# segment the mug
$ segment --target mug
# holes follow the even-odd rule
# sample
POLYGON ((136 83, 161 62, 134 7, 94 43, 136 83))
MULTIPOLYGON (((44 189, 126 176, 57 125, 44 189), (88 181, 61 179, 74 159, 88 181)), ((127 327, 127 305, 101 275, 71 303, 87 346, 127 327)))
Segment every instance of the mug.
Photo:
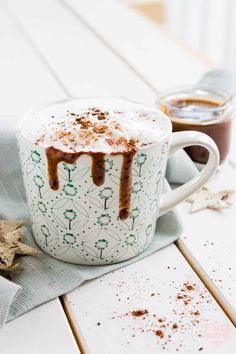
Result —
MULTIPOLYGON (((148 115, 148 111, 154 113, 159 125, 164 132, 158 142, 143 147, 134 153, 130 174, 130 195, 131 203, 129 212, 124 219, 119 216, 120 179, 124 157, 120 154, 106 154, 104 158, 105 174, 105 180, 103 184, 98 186, 94 184, 91 171, 91 156, 86 154, 72 161, 58 163, 58 172, 59 188, 55 190, 51 189, 48 180, 48 161, 45 148, 32 141, 24 135, 24 126, 27 122, 27 117, 20 123, 21 128, 17 134, 24 181, 34 237, 40 248, 53 257, 60 260, 72 263, 86 265, 100 265, 117 263, 131 258, 143 252, 153 240, 157 218, 170 210, 197 190, 213 175, 219 163, 219 153, 215 143, 210 137, 200 132, 188 131, 172 133, 172 127, 170 119, 158 109, 132 102, 134 106, 141 107, 148 115), (168 156, 178 150, 193 145, 199 145, 209 150, 209 160, 199 175, 173 191, 162 193, 163 184, 168 156)), ((124 99, 108 98, 109 102, 122 103, 124 99)), ((75 101, 83 103, 86 98, 80 98, 75 101)))

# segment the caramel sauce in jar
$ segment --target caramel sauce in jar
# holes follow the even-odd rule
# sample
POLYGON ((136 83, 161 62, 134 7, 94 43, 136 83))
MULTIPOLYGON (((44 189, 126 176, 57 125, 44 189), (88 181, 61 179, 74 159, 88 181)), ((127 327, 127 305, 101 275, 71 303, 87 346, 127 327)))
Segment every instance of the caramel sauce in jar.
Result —
MULTIPOLYGON (((218 92, 214 92, 208 89, 196 86, 194 87, 180 88, 168 93, 161 95, 158 101, 158 104, 161 109, 171 120, 174 132, 183 131, 199 131, 204 133, 211 137, 215 141, 220 153, 220 162, 222 163, 226 158, 228 154, 230 146, 230 142, 232 119, 232 103, 222 104, 222 103, 228 95, 218 92)), ((185 150, 194 162, 206 163, 208 159, 209 155, 208 151, 202 147, 198 146, 185 147, 185 150)))

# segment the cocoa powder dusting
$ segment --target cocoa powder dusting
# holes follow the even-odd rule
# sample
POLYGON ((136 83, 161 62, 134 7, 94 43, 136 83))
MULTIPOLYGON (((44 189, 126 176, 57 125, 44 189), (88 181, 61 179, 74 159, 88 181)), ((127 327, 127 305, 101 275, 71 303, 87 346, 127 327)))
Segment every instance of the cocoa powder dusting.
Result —
POLYGON ((158 330, 154 332, 156 333, 155 334, 161 338, 164 338, 164 334, 162 330, 158 330))
POLYGON ((200 313, 197 309, 197 311, 193 312, 193 315, 198 316, 200 315, 200 313))
POLYGON ((131 312, 132 316, 137 317, 144 316, 142 315, 148 314, 148 310, 146 309, 144 310, 134 310, 131 312))
POLYGON ((190 291, 195 289, 194 285, 188 283, 184 283, 184 284, 188 291, 189 289, 190 291))
MULTIPOLYGON (((206 319, 204 318, 202 305, 206 302, 199 300, 205 297, 206 290, 202 290, 194 283, 186 282, 177 287, 173 285, 176 292, 175 294, 169 296, 170 304, 173 306, 171 318, 169 319, 162 314, 162 307, 158 306, 156 308, 158 312, 153 312, 150 310, 135 310, 113 317, 113 319, 128 317, 137 317, 136 321, 132 320, 127 328, 129 328, 140 333, 151 333, 160 338, 156 343, 161 347, 163 351, 168 351, 173 348, 177 352, 191 352, 186 350, 188 349, 188 343, 183 340, 183 336, 187 333, 201 339, 204 335, 204 331, 206 319), (187 302, 188 306, 184 306, 187 302)), ((194 347, 194 343, 191 342, 191 350, 203 351, 203 348, 200 343, 194 347)), ((153 294, 150 288, 145 292, 142 282, 141 289, 138 285, 139 294, 142 291, 150 296, 150 293, 153 294)), ((127 297, 122 300, 122 292, 119 296, 121 301, 126 301, 130 306, 133 302, 127 301, 127 297)), ((118 288, 124 286, 124 281, 118 283, 118 288)), ((132 338, 138 333, 133 332, 132 338)), ((134 297, 137 292, 137 288, 134 291, 134 297)), ((125 330, 124 321, 122 329, 125 330)), ((153 303, 154 298, 149 300, 153 303)), ((173 280, 170 284, 174 284, 173 280)), ((140 274, 137 275, 140 279, 140 274)), ((146 282, 150 279, 145 279, 146 282)))

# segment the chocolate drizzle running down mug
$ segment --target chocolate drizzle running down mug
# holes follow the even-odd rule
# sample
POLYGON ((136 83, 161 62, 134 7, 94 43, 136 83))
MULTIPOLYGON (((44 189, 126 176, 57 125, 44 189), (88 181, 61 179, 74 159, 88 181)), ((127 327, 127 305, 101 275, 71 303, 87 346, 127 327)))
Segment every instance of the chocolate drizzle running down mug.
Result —
POLYGON ((33 232, 36 241, 41 248, 51 256, 63 261, 79 264, 95 265, 116 263, 129 259, 143 252, 151 242, 153 237, 157 218, 171 209, 201 187, 214 174, 219 162, 219 153, 213 140, 203 133, 191 131, 172 133, 171 123, 167 116, 157 109, 123 99, 113 98, 79 98, 51 104, 27 115, 20 123, 18 131, 18 139, 24 180, 28 203, 30 209, 33 232), (209 151, 209 161, 199 175, 174 191, 162 194, 162 190, 168 156, 177 150, 192 145, 201 145, 209 151))

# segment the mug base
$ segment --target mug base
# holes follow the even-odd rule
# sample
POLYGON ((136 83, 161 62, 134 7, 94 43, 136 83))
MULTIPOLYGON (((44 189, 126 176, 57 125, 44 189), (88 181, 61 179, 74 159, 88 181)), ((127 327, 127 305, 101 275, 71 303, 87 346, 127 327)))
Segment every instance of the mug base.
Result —
POLYGON ((66 263, 81 265, 97 266, 101 265, 100 266, 116 264, 129 260, 136 257, 145 251, 146 248, 141 251, 142 252, 136 253, 131 253, 127 254, 115 259, 111 259, 111 257, 97 258, 87 258, 84 256, 74 252, 70 252, 63 254, 57 255, 52 252, 48 251, 45 247, 43 247, 38 243, 36 239, 35 240, 42 251, 46 253, 53 258, 66 263))

